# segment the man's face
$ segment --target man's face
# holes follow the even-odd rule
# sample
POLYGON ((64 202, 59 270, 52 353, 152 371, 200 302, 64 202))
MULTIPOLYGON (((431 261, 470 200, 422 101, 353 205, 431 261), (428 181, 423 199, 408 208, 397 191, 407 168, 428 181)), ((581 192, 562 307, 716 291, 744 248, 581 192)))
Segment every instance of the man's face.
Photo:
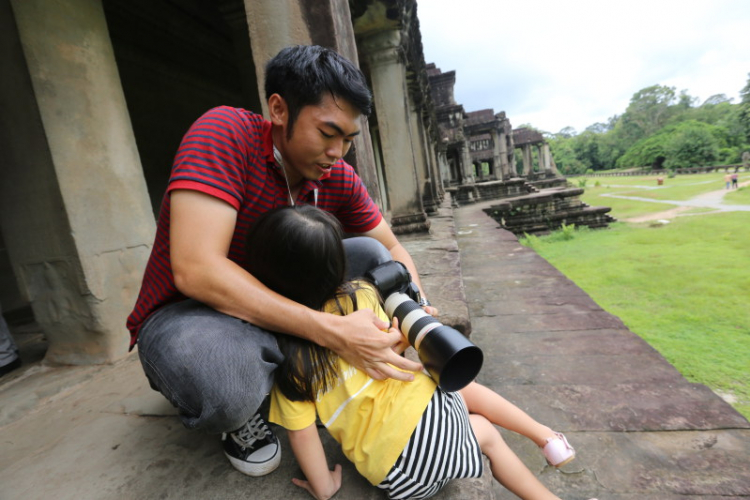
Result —
POLYGON ((327 93, 319 105, 310 105, 302 108, 294 125, 291 137, 287 138, 288 119, 281 135, 276 137, 276 145, 284 159, 290 184, 295 185, 306 179, 317 180, 330 171, 333 164, 347 153, 355 136, 360 133, 358 120, 360 116, 360 112, 344 99, 335 99, 327 93))

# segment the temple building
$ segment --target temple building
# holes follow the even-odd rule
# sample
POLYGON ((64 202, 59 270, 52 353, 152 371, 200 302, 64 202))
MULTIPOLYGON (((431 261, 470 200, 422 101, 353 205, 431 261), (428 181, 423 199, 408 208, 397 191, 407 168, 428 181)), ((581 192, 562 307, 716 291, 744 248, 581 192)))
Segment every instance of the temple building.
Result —
POLYGON ((516 168, 515 151, 521 145, 524 175, 532 175, 526 147, 539 146, 540 173, 555 169, 544 142, 528 142, 513 131, 505 113, 487 109, 468 113, 454 99, 455 72, 442 73, 434 64, 425 64, 415 0, 193 0, 182 2, 151 0, 0 0, 0 33, 3 67, 0 73, 0 142, 5 153, 0 176, 0 302, 4 312, 29 310, 49 341, 46 362, 69 364, 107 363, 125 356, 129 342, 124 322, 134 303, 154 238, 155 221, 178 143, 193 121, 213 106, 230 105, 268 114, 263 85, 265 63, 281 49, 294 44, 317 44, 334 49, 358 64, 367 77, 374 95, 374 114, 365 120, 346 160, 353 165, 396 234, 430 231, 430 216, 453 189, 457 202, 507 196, 527 189, 516 168))

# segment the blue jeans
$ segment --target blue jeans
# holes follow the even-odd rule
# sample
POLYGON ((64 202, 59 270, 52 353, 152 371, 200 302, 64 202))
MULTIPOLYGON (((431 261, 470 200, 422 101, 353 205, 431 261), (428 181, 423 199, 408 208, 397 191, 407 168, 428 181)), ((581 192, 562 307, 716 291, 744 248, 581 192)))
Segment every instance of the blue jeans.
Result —
MULTIPOLYGON (((178 410, 185 427, 215 433, 228 432, 241 428, 256 412, 273 385, 273 371, 283 359, 274 334, 237 318, 223 314, 195 300, 189 299, 163 307, 149 317, 139 331, 138 352, 145 373, 154 389, 162 393, 178 410)), ((356 237, 344 241, 347 258, 347 279, 360 277, 368 270, 393 258, 387 249, 374 238, 356 237)))
POLYGON ((3 367, 15 361, 18 357, 18 350, 5 320, 2 315, 2 310, 0 306, 0 367, 3 367))

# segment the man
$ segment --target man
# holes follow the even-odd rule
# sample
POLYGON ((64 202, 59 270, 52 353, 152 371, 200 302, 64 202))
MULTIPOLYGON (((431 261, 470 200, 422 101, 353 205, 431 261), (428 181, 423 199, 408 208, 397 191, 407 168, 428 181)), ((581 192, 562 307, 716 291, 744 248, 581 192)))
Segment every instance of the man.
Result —
POLYGON ((265 88, 271 121, 249 111, 226 107, 214 108, 197 120, 186 134, 177 153, 159 217, 154 247, 145 273, 142 288, 128 325, 149 382, 178 408, 185 426, 223 434, 224 452, 237 469, 249 475, 261 475, 276 469, 280 460, 279 442, 256 412, 272 385, 272 372, 282 358, 272 331, 302 337, 327 347, 377 379, 411 380, 420 365, 395 354, 390 347, 400 341, 398 333, 386 334, 381 330, 388 327, 369 309, 342 317, 311 310, 270 291, 242 267, 243 243, 247 230, 260 214, 275 207, 297 203, 314 204, 334 214, 348 233, 371 237, 346 240, 350 276, 355 276, 391 258, 404 262, 419 286, 414 262, 395 237, 353 169, 342 160, 359 130, 358 118, 371 112, 371 94, 362 73, 349 61, 330 50, 315 46, 297 46, 284 49, 267 64, 265 88))

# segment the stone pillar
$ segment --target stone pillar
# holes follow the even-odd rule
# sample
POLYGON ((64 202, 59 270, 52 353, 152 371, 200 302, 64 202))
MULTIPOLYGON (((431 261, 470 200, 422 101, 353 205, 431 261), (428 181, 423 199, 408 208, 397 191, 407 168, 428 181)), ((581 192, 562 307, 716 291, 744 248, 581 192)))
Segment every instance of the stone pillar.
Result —
POLYGON ((491 131, 491 138, 493 145, 493 159, 492 164, 493 172, 493 177, 497 179, 503 179, 505 172, 503 168, 503 155, 502 147, 504 142, 504 138, 495 127, 491 131))
POLYGON ((531 144, 524 144, 522 147, 523 177, 528 177, 532 171, 533 157, 531 148, 531 144))
POLYGON ((546 172, 550 172, 556 175, 560 173, 557 170, 556 165, 552 157, 549 145, 548 143, 544 143, 542 149, 544 161, 544 168, 546 172))
POLYGON ((0 72, 0 105, 5 111, 0 117, 0 147, 4 148, 0 198, 0 220, 16 277, 50 343, 46 360, 53 363, 82 364, 110 362, 126 354, 129 340, 124 324, 137 295, 155 230, 154 219, 100 0, 68 0, 60 3, 43 0, 10 0, 10 6, 6 0, 0 2, 0 32, 4 70, 0 72))
POLYGON ((385 166, 391 210, 391 224, 394 232, 398 234, 428 230, 429 223, 422 204, 421 192, 415 167, 415 159, 409 114, 410 109, 407 90, 406 68, 402 58, 400 43, 402 34, 397 30, 389 30, 376 33, 365 38, 360 45, 362 51, 369 64, 375 104, 382 144, 381 144, 385 166))
POLYGON ((460 146, 461 150, 461 158, 460 156, 462 171, 462 176, 461 184, 473 183, 475 182, 473 170, 473 163, 471 159, 469 140, 465 140, 460 146))
POLYGON ((501 131, 497 131, 497 138, 498 142, 496 147, 497 155, 499 158, 499 163, 497 163, 499 170, 498 178, 504 180, 512 177, 508 157, 507 138, 505 133, 501 131))
POLYGON ((446 183, 450 183, 452 177, 450 165, 447 156, 447 148, 443 145, 439 145, 437 149, 437 159, 439 168, 441 173, 442 183, 442 192, 445 193, 446 183))
POLYGON ((445 193, 444 188, 443 170, 441 167, 440 161, 437 152, 437 146, 430 141, 430 137, 425 131, 426 135, 425 140, 428 154, 429 156, 430 170, 433 181, 433 188, 438 201, 442 202, 445 193))
POLYGON ((421 141, 421 150, 425 160, 426 181, 423 185, 423 203, 427 212, 431 213, 436 211, 442 200, 440 173, 437 164, 433 144, 431 143, 427 128, 422 120, 419 120, 419 130, 421 141))
MULTIPOLYGON (((351 13, 348 0, 317 0, 313 2, 306 0, 298 0, 311 39, 311 43, 331 48, 350 60, 357 66, 359 59, 351 13)), ((374 201, 385 211, 387 201, 381 194, 381 184, 378 173, 375 153, 373 149, 373 140, 368 122, 365 117, 360 117, 359 126, 361 133, 354 138, 352 147, 344 159, 353 166, 362 180, 374 201)), ((282 19, 282 23, 287 22, 282 19)))
POLYGON ((426 212, 433 212, 435 203, 431 191, 431 179, 428 162, 425 150, 424 137, 422 131, 421 116, 421 112, 411 95, 407 95, 410 110, 408 116, 411 138, 411 143, 415 165, 415 172, 417 176, 417 184, 420 189, 424 208, 426 212))
POLYGON ((264 92, 265 64, 282 49, 292 45, 304 45, 311 44, 311 39, 309 31, 303 16, 299 0, 244 0, 249 33, 252 41, 252 52, 257 75, 258 87, 261 97, 263 113, 268 118, 267 97, 264 92))
POLYGON ((543 150, 543 143, 536 144, 537 152, 537 172, 541 174, 546 170, 545 165, 545 160, 543 150))

